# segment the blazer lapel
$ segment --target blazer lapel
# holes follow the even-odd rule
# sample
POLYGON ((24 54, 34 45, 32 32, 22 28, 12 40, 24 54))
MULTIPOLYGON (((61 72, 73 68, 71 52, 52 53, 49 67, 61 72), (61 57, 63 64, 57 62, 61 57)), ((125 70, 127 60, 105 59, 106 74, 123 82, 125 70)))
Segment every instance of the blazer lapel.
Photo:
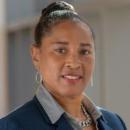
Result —
MULTIPOLYGON (((55 125, 56 126, 55 129, 58 130, 74 130, 67 120, 65 119, 64 114, 60 119, 55 125)), ((99 130, 114 130, 114 129, 110 127, 106 120, 100 119, 98 122, 99 130)))
POLYGON ((74 130, 67 120, 64 116, 63 114, 61 117, 55 124, 57 126, 56 129, 57 130, 74 130))
POLYGON ((50 125, 50 129, 55 130, 73 130, 73 129, 65 117, 64 114, 62 115, 58 121, 54 124, 52 124, 49 118, 44 110, 40 104, 36 97, 33 98, 33 99, 37 105, 42 115, 42 116, 46 122, 50 125))

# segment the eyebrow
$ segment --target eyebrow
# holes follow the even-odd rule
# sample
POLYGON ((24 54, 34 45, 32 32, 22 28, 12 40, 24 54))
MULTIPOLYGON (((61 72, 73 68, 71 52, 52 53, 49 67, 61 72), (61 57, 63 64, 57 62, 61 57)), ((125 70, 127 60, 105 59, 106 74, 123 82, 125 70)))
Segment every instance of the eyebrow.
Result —
POLYGON ((92 48, 92 44, 90 43, 81 43, 81 47, 88 47, 92 48))
MULTIPOLYGON (((92 44, 90 43, 80 43, 80 46, 83 47, 88 47, 92 48, 92 44)), ((59 42, 55 42, 55 44, 64 45, 68 45, 69 43, 65 41, 57 41, 59 42)))
POLYGON ((55 44, 64 45, 68 45, 68 42, 64 41, 59 41, 54 43, 55 44))

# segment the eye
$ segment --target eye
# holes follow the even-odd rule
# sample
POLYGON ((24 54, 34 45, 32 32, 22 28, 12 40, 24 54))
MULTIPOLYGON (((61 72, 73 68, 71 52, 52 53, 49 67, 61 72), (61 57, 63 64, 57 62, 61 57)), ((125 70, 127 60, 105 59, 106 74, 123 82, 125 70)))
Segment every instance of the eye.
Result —
POLYGON ((67 49, 66 51, 66 48, 59 48, 55 49, 56 52, 62 54, 66 53, 67 49))
POLYGON ((90 54, 90 51, 87 49, 84 49, 80 50, 80 52, 81 55, 86 55, 90 54))

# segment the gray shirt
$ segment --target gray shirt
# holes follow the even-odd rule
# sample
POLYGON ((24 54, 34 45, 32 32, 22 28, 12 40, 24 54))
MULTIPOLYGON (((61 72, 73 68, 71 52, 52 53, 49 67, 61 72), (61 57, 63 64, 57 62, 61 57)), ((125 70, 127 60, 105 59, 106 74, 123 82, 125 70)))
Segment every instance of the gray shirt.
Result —
MULTIPOLYGON (((37 88, 36 96, 42 106, 46 112, 49 118, 52 123, 52 124, 56 123, 63 114, 65 114, 66 118, 70 123, 70 124, 74 129, 75 130, 81 130, 83 129, 79 126, 78 122, 69 115, 53 97, 43 85, 40 85, 38 89, 37 88)), ((97 124, 97 119, 102 115, 100 111, 97 108, 93 102, 84 94, 84 96, 83 103, 85 107, 93 119, 96 124, 97 124)))

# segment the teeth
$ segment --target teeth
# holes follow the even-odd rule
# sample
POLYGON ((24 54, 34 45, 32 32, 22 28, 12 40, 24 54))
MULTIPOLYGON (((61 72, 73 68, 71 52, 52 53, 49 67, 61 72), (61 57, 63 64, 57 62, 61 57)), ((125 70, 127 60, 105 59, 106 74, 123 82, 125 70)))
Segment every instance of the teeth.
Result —
POLYGON ((79 76, 71 76, 67 75, 69 76, 63 76, 68 79, 74 79, 72 80, 76 79, 79 79, 79 76))

